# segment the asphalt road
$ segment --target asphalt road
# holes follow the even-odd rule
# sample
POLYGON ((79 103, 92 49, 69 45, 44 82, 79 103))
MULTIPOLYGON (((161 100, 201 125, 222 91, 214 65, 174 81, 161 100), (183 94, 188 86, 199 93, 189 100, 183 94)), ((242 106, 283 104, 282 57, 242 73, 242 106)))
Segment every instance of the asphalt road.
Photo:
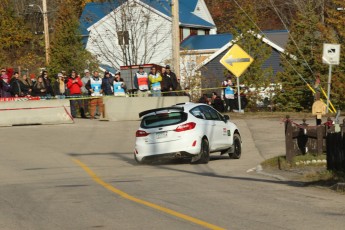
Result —
POLYGON ((231 160, 215 154, 207 165, 193 165, 186 162, 171 162, 149 165, 137 165, 133 159, 134 134, 139 122, 105 122, 85 120, 77 120, 75 125, 12 127, 1 128, 0 151, 0 230, 77 229, 261 229, 345 229, 345 196, 317 188, 302 187, 295 183, 282 181, 253 172, 247 173, 248 169, 253 168, 266 158, 284 153, 283 125, 277 120, 235 119, 240 128, 243 141, 243 152, 241 160, 231 160))

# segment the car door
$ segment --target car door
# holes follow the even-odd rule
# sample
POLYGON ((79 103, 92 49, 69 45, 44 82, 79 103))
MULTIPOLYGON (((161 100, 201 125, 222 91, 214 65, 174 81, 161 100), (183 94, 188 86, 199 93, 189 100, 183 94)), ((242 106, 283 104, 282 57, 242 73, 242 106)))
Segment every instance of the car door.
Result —
POLYGON ((228 132, 227 126, 226 124, 222 118, 216 110, 209 106, 202 106, 202 111, 205 116, 206 119, 210 128, 209 132, 210 134, 210 147, 211 151, 215 151, 220 149, 224 149, 226 147, 226 143, 228 132))

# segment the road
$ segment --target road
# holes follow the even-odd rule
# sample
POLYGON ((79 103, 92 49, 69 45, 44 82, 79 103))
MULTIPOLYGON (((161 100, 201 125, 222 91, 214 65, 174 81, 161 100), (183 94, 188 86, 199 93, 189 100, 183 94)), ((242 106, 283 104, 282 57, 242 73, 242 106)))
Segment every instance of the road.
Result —
POLYGON ((243 154, 241 160, 231 160, 215 154, 207 165, 196 165, 185 162, 171 162, 149 165, 137 165, 133 159, 134 134, 139 122, 105 122, 85 120, 77 120, 73 125, 12 127, 1 128, 2 137, 0 141, 0 230, 78 229, 257 229, 344 229, 345 221, 345 196, 321 189, 300 186, 296 183, 281 181, 255 173, 247 173, 247 170, 254 167, 266 158, 284 153, 284 137, 282 133, 283 126, 278 120, 260 119, 237 119, 235 121, 240 128, 243 139, 243 154))

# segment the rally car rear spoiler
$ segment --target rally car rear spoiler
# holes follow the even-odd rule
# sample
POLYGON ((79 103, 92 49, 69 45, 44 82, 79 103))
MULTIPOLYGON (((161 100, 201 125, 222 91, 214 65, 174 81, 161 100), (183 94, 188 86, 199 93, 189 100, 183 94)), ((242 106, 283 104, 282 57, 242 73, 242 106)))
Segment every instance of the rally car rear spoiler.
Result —
POLYGON ((156 112, 165 110, 170 111, 177 111, 182 112, 184 111, 184 107, 180 107, 176 106, 175 107, 171 106, 173 107, 166 107, 154 109, 144 111, 139 113, 139 118, 140 118, 148 114, 152 113, 156 113, 156 112))

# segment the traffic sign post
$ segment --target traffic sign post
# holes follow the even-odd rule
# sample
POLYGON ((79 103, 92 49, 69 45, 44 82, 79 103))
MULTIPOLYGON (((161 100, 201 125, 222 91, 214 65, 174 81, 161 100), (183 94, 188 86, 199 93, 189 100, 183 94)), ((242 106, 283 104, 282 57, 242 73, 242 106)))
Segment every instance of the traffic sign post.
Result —
POLYGON ((241 105, 240 79, 239 78, 243 73, 251 64, 253 62, 253 58, 247 53, 239 46, 236 44, 231 47, 231 48, 222 58, 219 62, 237 77, 237 90, 238 98, 239 112, 242 112, 241 105))
POLYGON ((332 69, 332 65, 339 65, 340 61, 340 45, 338 44, 329 44, 325 43, 323 46, 323 54, 322 59, 323 63, 328 64, 329 66, 328 86, 327 95, 327 111, 329 110, 330 96, 331 87, 332 69))

